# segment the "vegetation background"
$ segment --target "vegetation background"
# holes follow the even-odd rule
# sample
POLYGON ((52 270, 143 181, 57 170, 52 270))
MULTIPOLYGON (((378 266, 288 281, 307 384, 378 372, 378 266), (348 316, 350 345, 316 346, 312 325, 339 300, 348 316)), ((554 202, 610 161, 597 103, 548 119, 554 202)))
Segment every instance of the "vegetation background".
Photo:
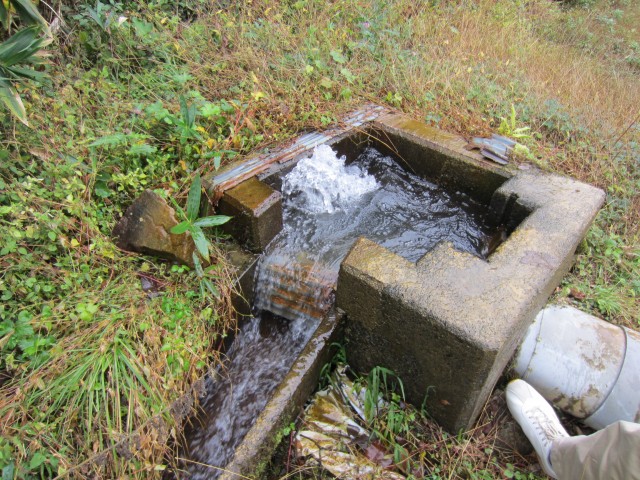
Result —
MULTIPOLYGON (((192 272, 117 250, 109 233, 127 206, 146 187, 183 205, 195 174, 206 175, 234 157, 247 155, 306 130, 326 127, 366 101, 387 104, 425 122, 465 136, 528 133, 519 140, 527 147, 517 162, 570 175, 605 189, 608 201, 578 253, 576 266, 556 294, 556 301, 569 302, 618 324, 639 328, 640 246, 638 239, 640 220, 640 4, 632 0, 470 0, 438 1, 324 0, 228 1, 224 0, 62 1, 0 0, 0 100, 0 283, 0 469, 3 479, 69 477, 124 478, 160 476, 167 465, 166 451, 177 438, 199 378, 219 360, 214 347, 235 326, 229 308, 230 279, 213 237, 216 295, 203 295, 192 272)), ((459 456, 470 451, 445 440, 432 455, 443 460, 432 478, 489 478, 496 472, 527 475, 496 467, 491 453, 476 448, 473 458, 459 456), (452 457, 474 460, 466 467, 452 457)))

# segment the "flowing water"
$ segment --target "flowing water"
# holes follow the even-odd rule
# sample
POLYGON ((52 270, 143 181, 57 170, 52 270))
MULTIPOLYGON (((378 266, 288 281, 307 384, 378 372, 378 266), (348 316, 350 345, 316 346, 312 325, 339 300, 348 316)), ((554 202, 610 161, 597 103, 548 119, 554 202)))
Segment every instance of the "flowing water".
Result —
POLYGON ((292 363, 306 345, 317 325, 314 321, 304 320, 294 322, 263 312, 247 322, 237 336, 228 355, 229 361, 217 380, 207 379, 207 394, 200 404, 202 413, 186 431, 187 447, 185 456, 191 460, 185 467, 188 472, 187 478, 204 480, 217 477, 221 471, 210 466, 224 467, 230 460, 236 446, 240 443, 277 386, 289 370, 292 363))
POLYGON ((222 467, 228 463, 235 449, 266 404, 267 400, 284 377, 331 305, 340 264, 357 238, 363 235, 411 261, 416 261, 441 241, 449 241, 460 250, 485 258, 493 231, 486 226, 485 208, 460 192, 448 192, 436 185, 406 172, 392 159, 369 147, 349 166, 326 145, 316 149, 312 157, 301 160, 283 180, 284 227, 259 261, 255 282, 255 307, 259 314, 248 321, 233 343, 226 366, 215 382, 209 381, 206 398, 202 402, 202 413, 187 434, 188 479, 216 478, 218 471, 200 464, 222 467))

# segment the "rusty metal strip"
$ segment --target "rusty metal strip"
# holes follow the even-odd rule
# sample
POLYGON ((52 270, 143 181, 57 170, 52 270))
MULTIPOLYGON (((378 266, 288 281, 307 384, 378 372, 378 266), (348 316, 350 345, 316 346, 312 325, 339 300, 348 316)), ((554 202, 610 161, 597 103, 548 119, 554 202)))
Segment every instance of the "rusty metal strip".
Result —
POLYGON ((323 132, 312 132, 302 135, 285 146, 271 152, 250 158, 205 180, 215 202, 220 199, 225 191, 236 186, 244 181, 265 171, 272 165, 276 163, 283 163, 292 159, 301 154, 329 141, 337 136, 345 133, 352 129, 360 127, 375 120, 382 115, 389 112, 383 107, 373 104, 368 104, 347 116, 340 125, 323 132))

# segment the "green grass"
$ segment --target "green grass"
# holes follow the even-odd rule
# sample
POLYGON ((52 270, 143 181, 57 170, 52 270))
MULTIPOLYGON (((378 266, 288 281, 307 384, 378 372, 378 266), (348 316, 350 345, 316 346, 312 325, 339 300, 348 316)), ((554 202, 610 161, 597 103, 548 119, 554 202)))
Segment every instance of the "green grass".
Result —
POLYGON ((228 275, 213 240, 221 301, 201 297, 196 274, 172 270, 153 260, 117 250, 109 233, 130 202, 147 187, 184 206, 193 177, 213 172, 220 164, 290 138, 304 130, 326 127, 366 101, 387 104, 425 122, 468 137, 498 131, 504 118, 512 131, 526 131, 531 137, 522 139, 532 156, 527 162, 598 185, 607 192, 607 203, 579 251, 576 266, 555 295, 555 300, 576 305, 616 323, 638 328, 640 320, 640 244, 638 240, 640 220, 639 34, 640 4, 628 0, 601 0, 562 3, 537 0, 394 2, 392 6, 375 0, 251 2, 149 0, 144 2, 64 2, 55 6, 66 23, 56 35, 41 85, 33 82, 17 86, 26 108, 28 127, 0 109, 0 379, 1 471, 17 478, 51 477, 71 470, 80 475, 147 477, 160 474, 169 432, 180 430, 168 407, 217 359, 210 347, 233 325, 228 302, 228 275), (161 297, 150 300, 140 286, 140 274, 154 278, 163 288, 161 297))

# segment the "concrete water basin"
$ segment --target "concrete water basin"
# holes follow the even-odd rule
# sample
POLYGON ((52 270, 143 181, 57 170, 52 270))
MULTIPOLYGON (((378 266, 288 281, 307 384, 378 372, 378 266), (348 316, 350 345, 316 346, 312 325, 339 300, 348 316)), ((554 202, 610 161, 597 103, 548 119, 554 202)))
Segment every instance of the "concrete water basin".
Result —
MULTIPOLYGON (((378 365, 392 369, 403 380, 408 400, 420 406, 425 398, 428 412, 452 433, 472 426, 532 320, 572 265, 575 250, 605 199, 603 191, 568 178, 531 169, 523 170, 510 166, 499 166, 466 149, 467 141, 379 107, 368 107, 346 119, 341 126, 327 132, 306 134, 288 145, 230 166, 207 181, 210 196, 219 200, 218 210, 235 212, 233 235, 253 251, 261 250, 277 232, 281 177, 318 144, 327 144, 351 160, 369 145, 395 158, 406 170, 452 191, 466 195, 485 208, 484 216, 496 231, 483 255, 459 251, 449 243, 441 243, 413 262, 364 237, 357 240, 341 264, 336 285, 321 284, 324 289, 335 288, 335 313, 326 315, 234 455, 222 478, 253 475, 271 454, 276 443, 279 429, 293 420, 314 388, 323 362, 327 360, 329 343, 338 340, 346 346, 348 360, 354 369, 365 372, 378 365), (245 188, 249 181, 261 188, 245 188), (263 202, 254 194, 261 191, 263 202)), ((244 281, 246 299, 252 300, 251 282, 244 281)), ((285 300, 293 305, 300 300, 288 295, 285 300)))

